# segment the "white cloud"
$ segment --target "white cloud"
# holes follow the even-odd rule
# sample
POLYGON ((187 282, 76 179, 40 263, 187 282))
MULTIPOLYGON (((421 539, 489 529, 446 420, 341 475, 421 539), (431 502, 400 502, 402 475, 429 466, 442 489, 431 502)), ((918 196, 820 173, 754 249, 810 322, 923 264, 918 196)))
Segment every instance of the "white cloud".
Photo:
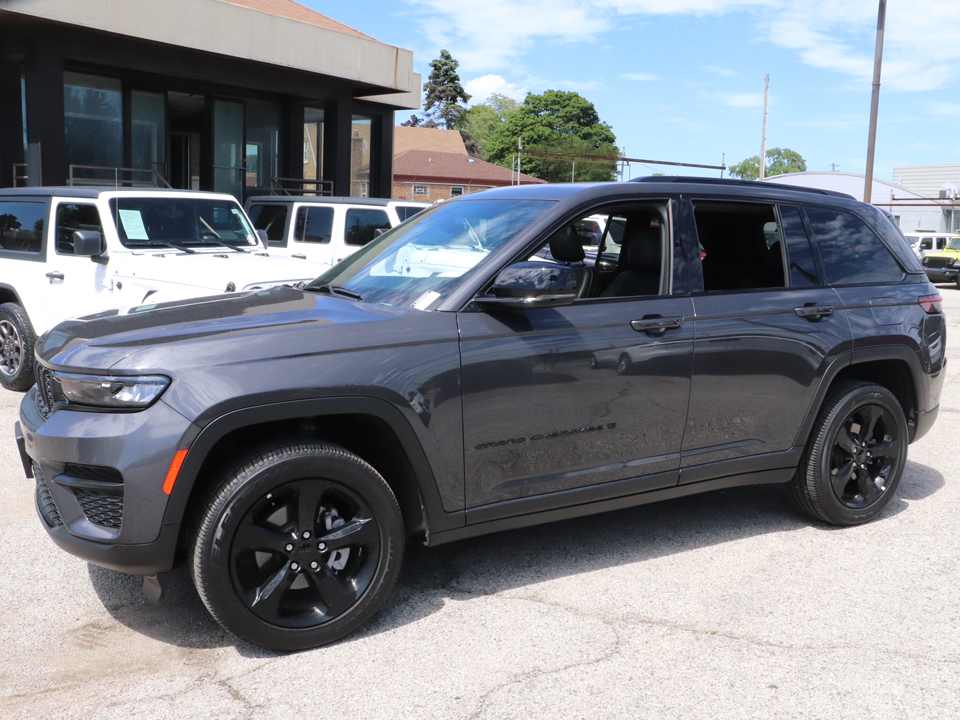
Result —
POLYGON ((517 84, 506 81, 501 75, 488 74, 469 81, 464 84, 464 88, 472 97, 471 104, 484 103, 492 94, 498 94, 506 96, 521 102, 526 96, 526 89, 517 84))
POLYGON ((763 92, 758 93, 718 93, 711 96, 727 106, 737 108, 763 108, 763 92))
POLYGON ((731 77, 740 75, 737 72, 723 67, 711 65, 701 67, 703 71, 723 77, 731 77))
MULTIPOLYGON (((839 73, 861 84, 872 78, 877 16, 876 0, 617 0, 407 0, 420 20, 422 30, 432 48, 448 48, 461 63, 461 72, 473 73, 517 68, 517 61, 543 42, 579 45, 596 42, 603 33, 621 25, 625 16, 641 20, 666 16, 708 17, 739 13, 745 18, 743 42, 762 40, 794 52, 803 64, 839 73)), ((882 83, 887 89, 899 91, 923 91, 942 88, 954 81, 960 57, 960 3, 955 0, 926 0, 922 3, 893 2, 887 9, 882 83)), ((725 78, 737 75, 733 70, 713 65, 702 70, 725 78)))
POLYGON ((621 78, 627 80, 641 82, 646 82, 658 80, 660 76, 644 73, 628 73, 621 75, 621 78))

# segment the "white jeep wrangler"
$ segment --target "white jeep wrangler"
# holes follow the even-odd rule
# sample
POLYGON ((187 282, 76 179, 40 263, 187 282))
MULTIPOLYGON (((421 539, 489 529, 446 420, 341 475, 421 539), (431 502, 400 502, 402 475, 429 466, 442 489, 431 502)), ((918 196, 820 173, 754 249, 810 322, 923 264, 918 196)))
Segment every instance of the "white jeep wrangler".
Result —
POLYGON ((379 234, 398 225, 430 205, 429 203, 371 198, 316 196, 254 196, 247 199, 246 210, 256 229, 266 232, 270 254, 285 255, 331 267, 364 246, 379 234))
POLYGON ((44 187, 0 189, 0 385, 11 390, 25 390, 34 382, 33 351, 35 337, 65 319, 119 307, 174 300, 226 292, 260 290, 270 286, 308 281, 318 274, 302 261, 265 255, 260 238, 233 196, 198 192, 132 188, 44 187))

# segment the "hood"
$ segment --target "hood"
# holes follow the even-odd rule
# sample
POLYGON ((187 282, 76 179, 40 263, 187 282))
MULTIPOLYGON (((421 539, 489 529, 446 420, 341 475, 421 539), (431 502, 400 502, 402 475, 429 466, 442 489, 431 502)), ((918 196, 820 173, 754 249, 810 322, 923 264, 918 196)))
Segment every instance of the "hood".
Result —
POLYGON ((117 254, 111 260, 117 279, 135 278, 141 283, 147 284, 156 283, 158 289, 171 286, 219 292, 224 291, 229 283, 233 283, 236 290, 242 290, 251 285, 261 283, 296 282, 313 279, 327 269, 292 258, 247 252, 241 253, 224 248, 215 252, 200 249, 191 254, 173 251, 117 254))
POLYGON ((400 310, 280 286, 264 291, 234 293, 111 310, 63 322, 38 339, 35 348, 36 355, 46 363, 58 368, 87 372, 137 372, 145 368, 153 372, 176 372, 193 364, 216 365, 263 360, 291 354, 305 354, 371 347, 384 340, 384 333, 370 329, 370 323, 382 323, 418 311, 400 310))

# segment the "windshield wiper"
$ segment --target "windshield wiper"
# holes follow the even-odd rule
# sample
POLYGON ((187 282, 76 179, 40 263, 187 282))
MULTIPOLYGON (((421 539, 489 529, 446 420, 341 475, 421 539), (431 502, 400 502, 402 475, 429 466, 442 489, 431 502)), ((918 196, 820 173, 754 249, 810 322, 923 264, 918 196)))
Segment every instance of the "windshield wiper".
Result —
POLYGON ((248 251, 238 246, 232 245, 217 239, 213 239, 208 237, 201 237, 197 243, 198 244, 214 244, 242 253, 246 253, 248 251))
POLYGON ((362 301, 362 296, 355 292, 340 286, 336 286, 327 284, 321 285, 308 285, 302 289, 346 298, 358 301, 362 301))
POLYGON ((137 242, 139 245, 150 246, 160 246, 167 247, 190 254, 197 252, 190 248, 172 243, 161 241, 155 241, 138 240, 129 242, 137 242))

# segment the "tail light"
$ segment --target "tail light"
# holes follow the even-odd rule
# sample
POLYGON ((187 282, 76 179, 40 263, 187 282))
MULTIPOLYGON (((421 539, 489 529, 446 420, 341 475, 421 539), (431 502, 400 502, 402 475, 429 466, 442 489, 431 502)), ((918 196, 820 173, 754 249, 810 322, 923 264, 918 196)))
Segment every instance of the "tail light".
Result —
POLYGON ((922 296, 918 298, 918 303, 927 314, 938 314, 942 312, 942 297, 939 295, 931 295, 929 296, 922 296))

